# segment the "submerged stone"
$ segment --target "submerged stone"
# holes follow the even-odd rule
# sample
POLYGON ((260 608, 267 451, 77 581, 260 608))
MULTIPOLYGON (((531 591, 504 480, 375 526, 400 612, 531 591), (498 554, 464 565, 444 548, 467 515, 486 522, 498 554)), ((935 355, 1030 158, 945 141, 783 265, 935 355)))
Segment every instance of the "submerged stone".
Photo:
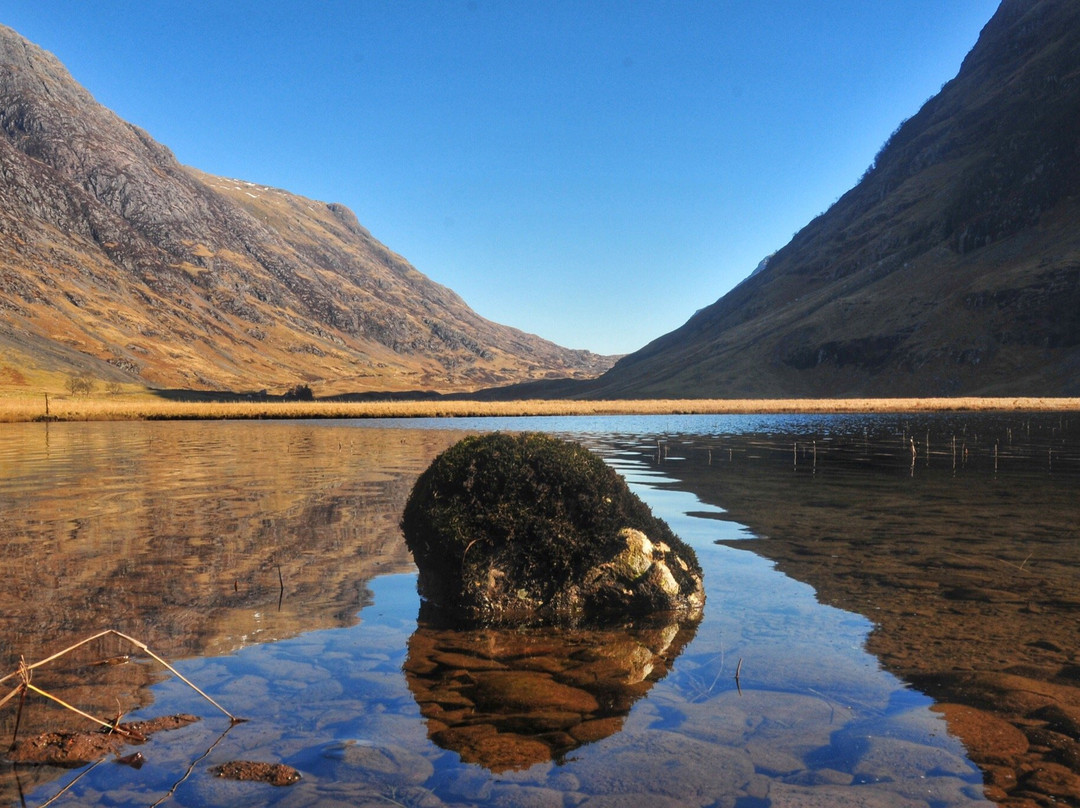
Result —
POLYGON ((404 509, 402 528, 419 570, 418 588, 427 605, 450 617, 493 623, 556 622, 674 612, 692 619, 700 618, 704 603, 702 572, 693 549, 680 540, 628 487, 622 477, 582 446, 538 433, 515 435, 493 433, 464 439, 440 455, 419 478, 404 509))
POLYGON ((394 787, 424 783, 434 772, 433 764, 419 753, 393 744, 382 744, 367 740, 350 739, 329 744, 322 749, 322 756, 339 764, 344 770, 335 775, 340 779, 354 782, 359 781, 394 787))
POLYGON ((230 761, 215 767, 210 771, 214 776, 243 781, 264 782, 274 786, 286 786, 295 784, 302 779, 301 774, 294 768, 285 764, 247 761, 230 761))
POLYGON ((143 721, 119 723, 116 732, 105 732, 98 730, 71 732, 48 732, 15 742, 7 749, 6 758, 12 762, 43 764, 73 768, 84 766, 110 754, 117 754, 126 744, 142 744, 155 732, 177 729, 199 720, 195 715, 177 714, 143 721))

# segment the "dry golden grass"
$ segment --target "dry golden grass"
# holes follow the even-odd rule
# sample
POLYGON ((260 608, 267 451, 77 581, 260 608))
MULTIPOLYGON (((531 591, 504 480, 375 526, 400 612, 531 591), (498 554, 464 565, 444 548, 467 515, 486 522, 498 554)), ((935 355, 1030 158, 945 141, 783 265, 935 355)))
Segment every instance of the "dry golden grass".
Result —
MULTIPOLYGON (((975 398, 739 399, 635 400, 594 401, 530 400, 500 402, 454 401, 308 402, 184 402, 159 399, 148 393, 107 396, 49 396, 49 420, 65 421, 179 419, 260 419, 509 416, 548 416, 652 414, 885 413, 967 411, 1080 411, 1080 398, 1022 397, 975 398)), ((0 422, 21 422, 45 419, 45 396, 14 395, 0 398, 0 422)))

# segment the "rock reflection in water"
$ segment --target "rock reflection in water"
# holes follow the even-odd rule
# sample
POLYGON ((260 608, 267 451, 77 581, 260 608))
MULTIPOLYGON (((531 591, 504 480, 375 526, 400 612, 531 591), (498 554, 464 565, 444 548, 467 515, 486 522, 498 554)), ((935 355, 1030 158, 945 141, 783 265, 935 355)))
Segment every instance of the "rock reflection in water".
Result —
POLYGON ((408 642, 408 656, 404 667, 408 685, 426 720, 429 736, 437 745, 457 753, 464 762, 479 764, 496 773, 522 769, 551 760, 561 761, 570 750, 617 733, 633 705, 670 671, 675 659, 695 634, 696 624, 654 622, 603 629, 571 629, 554 627, 521 629, 487 628, 460 630, 441 628, 422 621, 408 642))

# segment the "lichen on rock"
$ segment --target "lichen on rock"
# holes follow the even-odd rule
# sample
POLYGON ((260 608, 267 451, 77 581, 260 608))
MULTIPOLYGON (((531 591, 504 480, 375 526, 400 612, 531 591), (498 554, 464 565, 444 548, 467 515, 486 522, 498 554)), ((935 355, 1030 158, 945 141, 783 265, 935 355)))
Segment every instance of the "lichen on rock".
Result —
POLYGON ((694 552, 628 488, 624 480, 600 458, 580 445, 539 433, 494 433, 466 438, 441 454, 419 478, 404 509, 402 528, 419 570, 418 587, 427 607, 452 618, 503 624, 568 622, 671 612, 693 619, 700 617, 704 602, 701 568, 694 552))

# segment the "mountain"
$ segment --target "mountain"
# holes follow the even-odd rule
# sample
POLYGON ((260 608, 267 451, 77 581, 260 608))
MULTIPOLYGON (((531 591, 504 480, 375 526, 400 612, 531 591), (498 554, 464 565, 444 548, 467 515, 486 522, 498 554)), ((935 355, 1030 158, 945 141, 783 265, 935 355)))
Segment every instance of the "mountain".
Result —
POLYGON ((29 371, 40 370, 167 387, 228 390, 279 389, 307 383, 317 393, 434 389, 445 392, 553 377, 591 377, 610 367, 611 360, 585 351, 574 351, 479 317, 452 291, 430 280, 370 235, 344 205, 320 203, 262 185, 211 176, 181 165, 166 147, 95 102, 55 57, 0 26, 0 386, 25 383, 29 371))
POLYGON ((953 79, 892 135, 860 182, 733 290, 676 329, 626 357, 596 381, 570 386, 575 397, 903 396, 982 394, 1080 395, 1080 145, 1080 4, 1073 0, 1004 0, 953 79))

